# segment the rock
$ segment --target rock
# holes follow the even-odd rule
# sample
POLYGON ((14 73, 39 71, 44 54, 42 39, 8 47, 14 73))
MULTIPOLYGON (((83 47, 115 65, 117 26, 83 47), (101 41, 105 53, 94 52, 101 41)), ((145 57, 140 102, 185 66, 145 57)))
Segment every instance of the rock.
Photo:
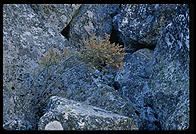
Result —
POLYGON ((153 108, 153 104, 154 98, 153 98, 151 89, 148 87, 148 83, 149 79, 152 74, 152 73, 153 51, 149 49, 145 48, 137 51, 132 54, 128 54, 126 55, 124 60, 125 64, 123 69, 117 72, 117 74, 115 78, 115 81, 119 83, 120 87, 119 91, 122 95, 128 99, 128 103, 132 105, 135 111, 135 112, 139 117, 137 121, 139 129, 142 130, 160 130, 160 128, 153 123, 159 121, 155 118, 154 114, 156 114, 153 108))
POLYGON ((64 98, 54 96, 50 98, 48 106, 48 110, 40 119, 40 121, 38 127, 39 130, 137 130, 137 126, 135 126, 133 119, 123 116, 118 115, 100 108, 87 105, 72 100, 68 100, 64 98))
MULTIPOLYGON (((127 116, 131 118, 134 118, 134 120, 137 120, 138 116, 135 114, 133 106, 130 104, 128 102, 125 97, 121 96, 114 88, 104 85, 101 86, 101 87, 93 89, 91 89, 92 91, 91 95, 87 98, 84 102, 90 105, 96 106, 106 110, 111 111, 117 114, 124 115, 122 116, 127 116)), ((88 92, 90 92, 89 90, 88 92)))
POLYGON ((20 110, 16 109, 16 108, 18 104, 14 101, 16 100, 16 96, 8 89, 5 86, 3 89, 3 128, 7 130, 28 130, 32 129, 32 126, 30 122, 24 118, 25 117, 20 115, 22 114, 17 114, 21 112, 20 110))
MULTIPOLYGON (((32 91, 22 84, 25 80, 27 75, 31 74, 34 69, 40 65, 38 63, 40 58, 46 50, 51 47, 55 47, 61 49, 70 44, 61 34, 55 31, 52 27, 47 25, 34 11, 31 7, 31 5, 23 4, 19 5, 13 4, 4 4, 3 7, 3 82, 4 92, 10 92, 11 97, 4 93, 4 100, 8 100, 10 98, 14 96, 18 99, 14 101, 9 101, 6 105, 11 106, 4 111, 5 115, 9 109, 13 109, 18 112, 16 116, 28 116, 23 118, 25 118, 31 122, 31 119, 35 117, 32 116, 31 105, 31 100, 33 97, 30 92, 32 91), (27 106, 23 110, 22 106, 27 106), (25 96, 27 100, 23 100, 25 96), (13 106, 17 105, 17 107, 13 106)), ((11 114, 3 116, 10 118, 12 120, 11 114)))
POLYGON ((95 34, 98 36, 105 37, 105 33, 110 34, 112 30, 112 17, 116 12, 118 10, 119 6, 118 4, 85 4, 81 6, 79 11, 78 12, 78 13, 70 24, 69 27, 70 27, 69 36, 69 41, 73 43, 71 44, 78 44, 83 38, 88 38, 90 37, 88 33, 89 31, 91 34, 95 34))
MULTIPOLYGON (((85 103, 94 106, 99 107, 106 110, 114 112, 114 113, 129 117, 137 120, 138 116, 135 113, 132 105, 128 103, 126 99, 117 92, 112 85, 110 86, 107 85, 107 81, 105 81, 101 78, 103 74, 97 70, 93 73, 91 73, 91 67, 86 67, 82 64, 75 65, 77 60, 72 59, 72 60, 66 62, 60 66, 55 66, 57 65, 52 66, 47 69, 41 68, 43 69, 35 72, 43 72, 39 74, 37 79, 33 78, 35 80, 32 89, 35 93, 33 101, 31 102, 36 110, 37 118, 41 117, 47 110, 46 107, 49 97, 56 95, 72 100, 85 103), (58 72, 59 68, 61 68, 62 72, 58 72)), ((30 80, 25 83, 30 83, 28 82, 32 80, 30 80)), ((29 85, 25 84, 23 85, 29 85)))
POLYGON ((31 9, 30 5, 4 5, 3 10, 4 14, 3 15, 3 34, 4 32, 3 41, 3 45, 4 71, 4 82, 6 82, 9 89, 15 90, 20 89, 20 84, 22 80, 21 78, 24 71, 30 72, 38 66, 38 61, 45 51, 50 47, 63 48, 65 44, 68 44, 68 41, 65 39, 58 33, 53 30, 52 27, 48 27, 41 21, 35 12, 31 9))
POLYGON ((163 130, 184 130, 189 128, 189 65, 190 61, 189 54, 189 11, 188 5, 175 5, 175 10, 169 15, 172 16, 164 19, 169 22, 170 22, 167 26, 162 29, 162 33, 159 41, 158 42, 154 52, 153 72, 152 74, 151 81, 148 86, 151 88, 153 93, 156 100, 154 103, 154 108, 158 115, 163 130))
POLYGON ((56 121, 53 121, 49 123, 45 126, 45 130, 63 130, 63 128, 60 122, 56 121))
MULTIPOLYGON (((137 116, 135 114, 131 104, 128 104, 126 99, 121 96, 114 88, 109 86, 105 84, 104 83, 101 78, 94 78, 94 76, 93 75, 88 73, 89 71, 82 66, 73 69, 74 70, 65 69, 64 68, 65 72, 62 76, 66 76, 67 77, 62 77, 62 79, 58 81, 58 86, 55 85, 51 86, 49 90, 44 93, 44 95, 39 95, 38 100, 40 100, 42 104, 42 109, 45 105, 46 107, 48 97, 55 94, 62 97, 80 102, 83 102, 90 105, 99 107, 115 113, 130 117, 135 117, 133 118, 137 119, 137 116)), ((40 93, 46 89, 38 87, 36 87, 37 92, 40 93)), ((54 75, 54 77, 59 77, 59 74, 54 75)), ((45 83, 46 79, 44 81, 44 78, 42 83, 45 83)))
MULTIPOLYGON (((189 65, 190 61, 189 56, 189 14, 188 5, 163 5, 159 4, 151 5, 142 4, 138 5, 110 5, 88 4, 80 5, 54 4, 50 5, 44 4, 38 5, 34 4, 30 5, 24 4, 19 5, 13 4, 4 4, 3 7, 3 103, 3 127, 7 130, 34 130, 38 129, 37 124, 41 116, 45 122, 40 124, 44 130, 87 129, 101 129, 97 127, 111 129, 117 126, 115 129, 133 129, 130 127, 121 125, 113 120, 120 118, 123 122, 124 118, 134 122, 134 128, 141 130, 183 130, 189 128, 189 65), (56 48, 60 50, 68 46, 72 53, 76 54, 75 47, 83 37, 88 38, 88 32, 104 37, 105 32, 119 38, 119 42, 122 42, 127 52, 131 52, 126 55, 124 69, 113 73, 108 73, 107 69, 100 72, 97 70, 93 71, 92 67, 86 66, 78 60, 77 56, 71 58, 63 63, 64 58, 60 60, 58 65, 53 65, 49 67, 40 67, 39 60, 49 48, 56 48), (86 120, 90 125, 83 128, 77 124, 79 120, 75 118, 74 114, 69 116, 74 122, 68 121, 68 125, 76 125, 73 127, 69 127, 63 122, 62 109, 55 108, 54 113, 51 106, 49 110, 47 104, 51 96, 55 96, 64 97, 64 99, 56 97, 59 101, 68 106, 68 102, 72 104, 80 104, 69 108, 77 109, 78 116, 82 118, 78 109, 85 105, 90 109, 97 107, 109 115, 115 115, 111 120, 114 126, 107 126, 107 122, 108 118, 95 117, 105 121, 97 126, 94 120, 95 114, 91 114, 90 118, 86 120), (116 31, 117 35, 113 35, 116 31), (93 120, 90 124, 89 120, 93 120), (53 118, 52 115, 58 118, 53 118)), ((63 107, 63 105, 54 103, 58 106, 63 107)), ((81 110, 84 114, 85 107, 81 110)), ((99 115, 100 111, 96 113, 99 115)))
POLYGON ((43 22, 46 23, 55 30, 60 33, 70 22, 75 14, 76 14, 78 9, 80 8, 81 4, 30 4, 31 7, 38 16, 43 19, 43 22))
POLYGON ((123 43, 127 51, 132 52, 142 48, 149 48, 153 49, 156 45, 163 27, 168 26, 166 25, 170 23, 165 20, 165 18, 172 14, 169 13, 173 11, 175 12, 176 10, 176 6, 171 4, 163 4, 165 5, 157 4, 124 4, 126 5, 122 5, 120 13, 115 16, 114 17, 113 22, 114 28, 117 32, 119 37, 119 41, 123 43))
MULTIPOLYGON (((96 106, 113 112, 119 114, 137 119, 137 116, 134 111, 131 104, 128 104, 126 99, 121 96, 114 88, 112 84, 112 78, 111 74, 108 74, 109 79, 104 78, 108 75, 104 76, 103 72, 96 71, 92 73, 91 67, 87 67, 79 62, 75 59, 74 59, 65 62, 65 64, 61 64, 61 66, 52 66, 44 70, 42 69, 36 72, 43 72, 38 75, 37 81, 35 81, 33 87, 35 91, 35 98, 32 103, 36 106, 40 104, 38 113, 45 114, 45 108, 47 104, 49 97, 56 95, 80 102, 84 102, 90 105, 96 106), (62 72, 58 72, 59 68, 61 68, 62 72), (108 86, 110 82, 111 86, 108 86), (78 62, 78 66, 76 63, 78 62)), ((26 85, 28 84, 23 84, 26 85)))
POLYGON ((143 91, 143 88, 145 84, 149 79, 151 74, 152 74, 152 65, 151 67, 153 60, 153 51, 145 48, 146 49, 141 49, 137 51, 130 55, 127 55, 124 60, 125 62, 125 64, 122 70, 118 71, 116 77, 115 76, 115 81, 117 81, 119 83, 124 96, 127 96, 132 102, 137 103, 136 96, 139 92, 139 94, 146 91, 143 91))

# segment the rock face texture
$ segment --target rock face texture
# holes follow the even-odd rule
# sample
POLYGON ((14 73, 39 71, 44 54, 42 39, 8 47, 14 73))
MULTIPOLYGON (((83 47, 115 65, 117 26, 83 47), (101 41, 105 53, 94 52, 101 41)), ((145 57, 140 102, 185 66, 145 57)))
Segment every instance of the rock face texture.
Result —
MULTIPOLYGON (((25 96, 30 96, 29 89, 26 89, 22 84, 24 81, 26 76, 30 74, 35 68, 39 66, 38 62, 40 58, 47 49, 51 47, 55 47, 61 49, 65 46, 68 45, 68 41, 59 33, 55 32, 55 31, 51 26, 47 26, 44 22, 33 10, 30 5, 6 5, 6 3, 3 7, 3 73, 4 71, 3 77, 4 97, 4 105, 7 105, 6 98, 11 99, 13 96, 12 103, 8 109, 4 109, 4 118, 5 122, 12 122, 8 121, 11 116, 9 112, 8 113, 9 109, 14 109, 15 105, 15 114, 22 114, 26 112, 21 109, 22 103, 19 101, 24 101, 23 98, 25 96), (6 91, 8 94, 12 94, 11 97, 6 96, 6 91)), ((31 114, 29 113, 29 118, 32 118, 31 114)), ((29 108, 23 108, 27 110, 31 108, 29 108)), ((25 100, 27 102, 31 100, 25 100)), ((10 129, 9 127, 4 128, 10 129)))
POLYGON ((49 107, 47 112, 40 118, 40 121, 38 127, 39 130, 90 130, 137 130, 137 128, 134 123, 133 119, 123 116, 118 115, 100 108, 87 105, 63 98, 55 96, 54 96, 50 98, 48 106, 49 107))
POLYGON ((14 4, 4 4, 3 7, 3 128, 9 130, 107 130, 184 130, 189 128, 189 67, 190 59, 189 54, 190 50, 189 43, 189 9, 188 5, 182 4, 172 4, 168 5, 154 4, 128 4, 124 5, 118 4, 22 4, 18 5, 14 4), (123 69, 112 72, 108 72, 107 68, 103 69, 101 72, 92 67, 87 66, 79 60, 77 49, 81 39, 90 37, 89 33, 104 37, 105 33, 111 34, 111 42, 116 42, 124 45, 124 48, 127 54, 123 60, 125 63, 123 69), (58 59, 58 63, 47 67, 40 64, 40 60, 51 47, 62 52, 65 47, 71 51, 64 58, 58 59))
POLYGON ((153 73, 151 79, 151 83, 149 87, 153 89, 153 93, 155 96, 155 108, 159 115, 160 120, 162 128, 166 130, 170 130, 179 129, 177 130, 186 129, 189 127, 189 69, 189 65, 190 61, 189 54, 190 49, 189 48, 189 10, 187 5, 177 5, 176 8, 177 12, 172 12, 166 21, 170 22, 163 30, 159 41, 158 42, 154 52, 153 73))
POLYGON ((137 51, 132 54, 127 55, 124 60, 125 60, 125 64, 123 70, 117 72, 117 74, 115 78, 115 81, 119 83, 120 89, 120 93, 127 98, 128 102, 134 107, 135 111, 135 113, 140 117, 137 121, 139 125, 138 127, 143 130, 160 130, 159 126, 155 125, 158 121, 156 117, 155 116, 156 112, 154 110, 152 106, 153 104, 152 91, 148 86, 149 79, 152 74, 152 73, 153 51, 145 48, 146 49, 141 49, 137 51))
POLYGON ((81 4, 32 4, 31 7, 38 16, 43 19, 43 21, 49 25, 51 27, 53 27, 53 29, 58 31, 59 32, 60 32, 72 21, 73 17, 78 11, 79 7, 80 9, 81 4))
POLYGON ((105 33, 110 34, 111 34, 112 30, 112 17, 117 11, 119 7, 119 5, 117 4, 85 4, 80 7, 80 10, 75 18, 74 18, 72 23, 70 23, 70 26, 69 39, 73 44, 77 44, 84 36, 84 38, 88 38, 91 36, 87 33, 89 32, 91 34, 95 34, 98 36, 105 37, 105 33))
MULTIPOLYGON (((127 61, 123 70, 117 73, 115 80, 120 83, 122 90, 122 94, 128 97, 131 103, 134 102, 133 105, 136 111, 142 120, 139 124, 141 129, 156 129, 156 127, 150 125, 152 121, 158 129, 169 130, 176 130, 187 129, 189 125, 189 88, 189 61, 190 63, 189 54, 189 11, 187 5, 127 5, 123 7, 123 11, 125 12, 124 19, 128 19, 125 23, 120 23, 121 21, 118 21, 119 27, 119 31, 122 32, 121 39, 128 44, 135 41, 148 45, 149 43, 156 44, 156 47, 153 56, 149 61, 147 57, 142 59, 137 56, 139 54, 144 56, 146 54, 140 54, 141 49, 130 56, 128 56, 131 62, 127 61), (143 29, 139 26, 147 25, 146 21, 149 16, 152 9, 160 11, 163 15, 164 19, 158 30, 159 34, 153 36, 149 42, 143 42, 139 31, 143 30, 150 34, 146 31, 153 31, 149 29, 150 30, 143 29), (133 17, 128 17, 128 15, 136 15, 144 12, 147 18, 133 17), (149 117, 144 118, 144 107, 151 108, 146 112, 149 117), (138 26, 129 27, 131 23, 138 26), (136 10, 139 12, 132 12, 132 10, 136 10), (148 123, 143 122, 146 119, 148 123), (156 42, 152 43, 155 38, 156 42)), ((154 12, 152 17, 154 19, 159 15, 154 12)), ((118 17, 124 13, 121 13, 115 17, 118 17)), ((152 25, 154 21, 152 19, 150 25, 152 25)), ((134 49, 131 45, 130 47, 134 49)), ((121 19, 122 21, 126 20, 121 19)))
POLYGON ((162 31, 162 27, 168 23, 164 20, 172 13, 170 12, 176 12, 176 5, 172 4, 165 5, 157 4, 127 4, 123 5, 122 6, 120 13, 115 16, 113 20, 114 24, 114 28, 117 32, 119 37, 120 43, 121 41, 124 45, 127 51, 133 52, 139 49, 144 48, 153 48, 155 47, 160 36, 160 32, 162 31))

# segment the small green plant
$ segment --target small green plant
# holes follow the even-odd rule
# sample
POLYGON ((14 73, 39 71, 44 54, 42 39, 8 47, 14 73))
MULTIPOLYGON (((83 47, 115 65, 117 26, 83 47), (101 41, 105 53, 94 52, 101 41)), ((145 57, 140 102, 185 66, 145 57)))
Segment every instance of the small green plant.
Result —
POLYGON ((83 39, 81 42, 81 47, 80 51, 81 55, 81 59, 87 64, 93 65, 94 67, 100 71, 105 67, 108 66, 108 67, 112 67, 114 72, 114 69, 122 69, 124 62, 123 64, 123 59, 126 53, 124 51, 123 53, 123 48, 121 45, 113 43, 110 43, 109 38, 110 40, 110 35, 106 34, 105 35, 105 39, 103 39, 94 35, 91 35, 90 39, 88 40, 84 38, 83 39))

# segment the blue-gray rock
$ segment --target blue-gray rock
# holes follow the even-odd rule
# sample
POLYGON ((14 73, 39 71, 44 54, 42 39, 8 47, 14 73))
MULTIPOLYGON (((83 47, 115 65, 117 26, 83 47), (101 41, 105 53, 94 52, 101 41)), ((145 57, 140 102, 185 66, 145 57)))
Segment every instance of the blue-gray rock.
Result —
POLYGON ((97 69, 93 74, 90 71, 90 67, 86 68, 83 64, 75 65, 76 61, 72 60, 66 61, 64 65, 61 65, 63 72, 58 72, 58 66, 52 66, 47 69, 42 68, 41 72, 38 76, 38 80, 34 82, 33 89, 35 93, 35 98, 33 101, 34 106, 38 108, 37 113, 42 114, 46 112, 46 106, 48 102, 49 97, 55 95, 63 97, 80 102, 83 102, 90 105, 99 107, 106 110, 111 111, 115 113, 133 118, 136 120, 138 118, 133 109, 132 105, 128 103, 126 99, 122 96, 111 86, 106 85, 104 81, 100 77, 100 73, 97 69))
MULTIPOLYGON (((4 4, 3 7, 3 84, 4 90, 3 88, 4 94, 3 99, 8 100, 13 97, 18 98, 13 101, 9 101, 8 105, 5 101, 4 105, 11 106, 5 109, 4 113, 9 115, 3 115, 5 122, 3 123, 9 122, 13 122, 14 118, 13 120, 11 113, 7 112, 11 109, 17 111, 17 113, 15 117, 20 116, 24 117, 23 119, 29 120, 31 122, 34 117, 32 115, 31 100, 33 97, 30 92, 30 89, 26 88, 22 85, 25 80, 24 78, 32 72, 35 68, 39 66, 39 61, 44 52, 48 50, 49 48, 54 47, 61 49, 70 44, 62 35, 54 30, 52 26, 47 25, 34 11, 31 7, 31 5, 25 4, 4 4), (7 96, 6 92, 10 92, 11 97, 7 96), (24 101, 24 95, 28 99, 24 101), (23 109, 22 107, 24 103, 26 107, 23 109)), ((23 124, 29 124, 24 120, 23 124)), ((6 129, 9 129, 9 125, 6 125, 6 129)), ((14 128, 10 126, 10 129, 14 128)))
POLYGON ((113 23, 114 27, 117 32, 119 37, 119 41, 123 43, 127 51, 129 51, 133 52, 139 49, 146 47, 150 48, 154 48, 156 45, 163 27, 165 27, 169 22, 166 21, 165 18, 171 15, 171 12, 176 12, 176 5, 172 4, 163 4, 165 5, 159 4, 124 4, 126 5, 122 5, 120 13, 113 17, 113 23))
POLYGON ((37 13, 40 18, 42 18, 44 23, 46 23, 55 30, 59 32, 60 33, 70 22, 73 18, 73 16, 78 12, 76 11, 80 8, 81 4, 30 4, 31 8, 33 9, 35 13, 37 13))
MULTIPOLYGON (((27 76, 28 80, 24 83, 24 87, 25 87, 31 91, 34 95, 31 102, 33 110, 35 113, 36 119, 35 123, 46 111, 46 107, 48 100, 51 96, 55 95, 63 97, 80 102, 83 102, 90 105, 99 107, 106 110, 114 112, 114 113, 133 118, 135 121, 139 117, 135 113, 133 108, 131 104, 129 104, 127 100, 116 91, 112 85, 108 86, 112 80, 108 79, 113 77, 108 75, 108 78, 102 74, 104 73, 97 70, 93 70, 90 66, 86 67, 83 63, 79 61, 74 56, 68 60, 61 59, 58 65, 54 65, 47 67, 39 67, 35 70, 34 75, 27 76)), ((74 55, 74 51, 70 52, 74 55)))
POLYGON ((149 79, 152 74, 152 73, 153 51, 146 48, 137 51, 132 54, 128 54, 126 55, 124 60, 125 64, 123 70, 117 72, 117 74, 115 78, 115 81, 119 83, 120 87, 119 91, 123 96, 127 98, 128 102, 132 105, 135 111, 135 112, 139 117, 137 121, 139 129, 142 130, 160 130, 159 126, 155 125, 155 122, 159 122, 155 116, 155 112, 153 108, 153 103, 154 99, 152 95, 152 90, 149 88, 148 83, 149 79))
POLYGON ((41 117, 38 125, 38 129, 41 130, 136 130, 138 129, 134 122, 134 120, 130 118, 123 116, 118 115, 106 110, 81 103, 63 98, 55 96, 52 96, 49 101, 47 112, 41 117))
MULTIPOLYGON (((152 74, 152 69, 153 55, 153 51, 145 48, 146 49, 141 49, 135 52, 129 56, 126 56, 124 62, 125 60, 125 64, 123 69, 117 72, 117 74, 115 78, 115 82, 116 81, 119 83, 123 93, 126 96, 133 102, 136 103, 137 101, 135 97, 136 97, 137 93, 141 93, 144 91, 142 91, 145 84, 148 80, 149 79, 151 74, 152 74)), ((146 90, 145 92, 147 92, 146 90)))
POLYGON ((161 123, 162 129, 167 130, 184 130, 189 128, 189 65, 190 61, 189 54, 189 10, 188 5, 175 5, 175 10, 164 20, 170 22, 167 26, 162 29, 160 40, 159 39, 154 52, 153 73, 149 85, 154 95, 155 99, 154 107, 158 115, 159 119, 161 123))
POLYGON ((111 34, 112 28, 112 17, 117 11, 119 7, 119 5, 117 4, 84 4, 83 6, 82 4, 78 12, 78 13, 70 24, 69 39, 73 44, 78 44, 83 38, 88 38, 91 36, 87 33, 89 32, 91 34, 97 34, 95 35, 100 36, 103 38, 105 37, 105 33, 110 34, 111 34))
POLYGON ((22 111, 19 109, 16 108, 18 107, 16 106, 21 105, 17 103, 17 98, 19 98, 15 95, 14 95, 12 91, 6 87, 4 87, 3 90, 3 128, 7 130, 29 130, 33 128, 33 127, 29 121, 25 119, 24 115, 21 115, 22 111))

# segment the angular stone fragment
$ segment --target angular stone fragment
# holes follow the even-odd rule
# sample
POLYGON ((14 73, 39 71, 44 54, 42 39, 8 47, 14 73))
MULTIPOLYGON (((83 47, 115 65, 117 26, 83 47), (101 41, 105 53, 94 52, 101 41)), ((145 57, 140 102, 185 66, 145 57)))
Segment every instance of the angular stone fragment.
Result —
POLYGON ((63 127, 63 130, 137 130, 137 127, 132 119, 127 117, 118 115, 100 108, 88 105, 74 101, 59 97, 55 96, 53 96, 52 98, 51 96, 48 106, 48 110, 40 119, 40 121, 38 127, 39 130, 53 129, 56 128, 56 130, 62 129, 61 126, 63 127))

